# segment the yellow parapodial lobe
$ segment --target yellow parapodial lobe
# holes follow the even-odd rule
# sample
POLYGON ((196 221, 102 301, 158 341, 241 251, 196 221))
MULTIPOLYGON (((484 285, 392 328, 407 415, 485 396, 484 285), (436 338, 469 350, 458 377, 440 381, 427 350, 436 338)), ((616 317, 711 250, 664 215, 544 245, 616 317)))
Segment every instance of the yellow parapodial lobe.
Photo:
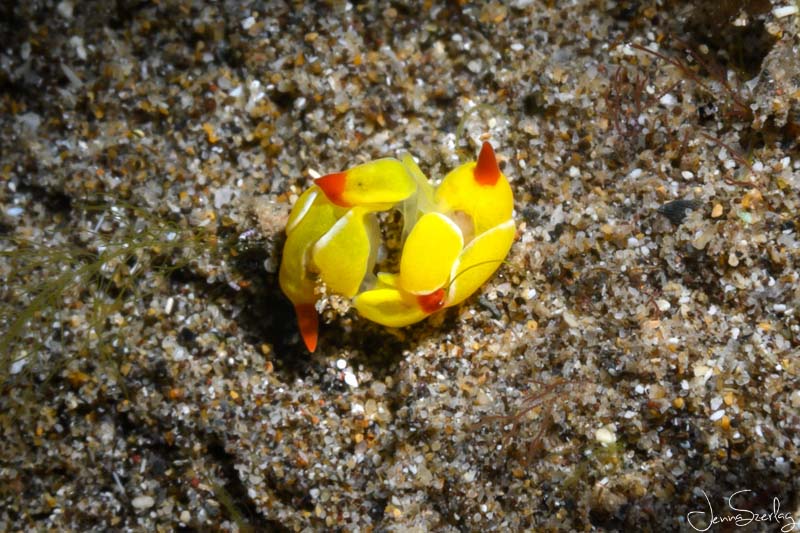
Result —
POLYGON ((349 210, 347 214, 336 222, 316 243, 312 252, 313 263, 318 270, 322 279, 332 291, 350 298, 355 296, 365 276, 374 265, 379 231, 374 213, 364 207, 356 207, 349 210))
POLYGON ((404 290, 413 294, 428 294, 445 285, 449 279, 451 266, 462 250, 464 243, 461 231, 457 225, 447 217, 439 213, 429 213, 422 216, 413 228, 403 247, 400 266, 400 285, 404 290))
POLYGON ((394 288, 383 288, 366 291, 358 295, 354 300, 354 306, 361 316, 388 327, 404 327, 420 321, 430 314, 424 311, 414 296, 394 288))
POLYGON ((515 232, 514 220, 509 220, 485 232, 474 239, 463 251, 452 265, 450 278, 451 282, 446 300, 446 306, 452 306, 462 302, 479 288, 501 265, 513 243, 515 232))

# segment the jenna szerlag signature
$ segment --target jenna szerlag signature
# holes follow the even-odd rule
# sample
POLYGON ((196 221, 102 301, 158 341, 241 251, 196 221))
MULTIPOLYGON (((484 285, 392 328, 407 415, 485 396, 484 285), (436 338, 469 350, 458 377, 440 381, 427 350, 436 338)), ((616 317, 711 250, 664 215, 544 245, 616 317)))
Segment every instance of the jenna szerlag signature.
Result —
POLYGON ((730 495, 726 502, 731 512, 726 514, 716 515, 708 495, 701 489, 707 503, 707 510, 698 510, 687 513, 686 518, 689 525, 696 531, 708 531, 712 526, 727 523, 732 523, 738 527, 743 527, 755 522, 762 523, 767 523, 771 522, 781 524, 781 532, 786 533, 794 530, 798 525, 790 512, 780 512, 781 502, 777 497, 773 498, 772 512, 758 512, 742 507, 735 507, 733 500, 737 495, 752 491, 748 489, 738 491, 730 495))

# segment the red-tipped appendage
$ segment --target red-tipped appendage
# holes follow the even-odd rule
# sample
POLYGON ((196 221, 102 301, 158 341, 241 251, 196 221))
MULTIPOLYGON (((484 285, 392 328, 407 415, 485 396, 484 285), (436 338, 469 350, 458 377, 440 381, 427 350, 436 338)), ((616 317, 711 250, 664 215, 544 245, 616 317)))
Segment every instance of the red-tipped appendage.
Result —
POLYGON ((421 309, 426 313, 430 314, 441 309, 444 305, 445 293, 444 289, 441 288, 431 293, 417 296, 417 302, 421 309))
POLYGON ((495 185, 500 176, 500 170, 498 166, 493 148, 489 142, 484 142, 474 171, 474 178, 478 184, 486 186, 491 186, 495 185))
POLYGON ((309 352, 314 352, 317 346, 318 338, 318 316, 314 304, 297 304, 295 308, 300 333, 309 352))
POLYGON ((346 178, 346 172, 339 172, 326 175, 316 179, 315 183, 325 194, 330 201, 335 204, 342 207, 351 207, 350 204, 343 200, 342 196, 345 190, 346 178))

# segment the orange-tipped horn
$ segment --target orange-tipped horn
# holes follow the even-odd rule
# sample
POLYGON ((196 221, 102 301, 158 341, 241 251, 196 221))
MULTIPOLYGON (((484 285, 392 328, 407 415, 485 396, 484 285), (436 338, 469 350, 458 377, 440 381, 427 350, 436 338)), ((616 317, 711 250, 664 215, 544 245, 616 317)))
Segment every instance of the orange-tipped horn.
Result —
POLYGON ((500 170, 498 166, 493 148, 489 142, 484 142, 475 167, 473 172, 475 181, 480 185, 491 186, 495 185, 500 176, 500 170))
POLYGON ((331 173, 316 179, 315 183, 325 194, 332 203, 342 207, 350 207, 350 204, 344 200, 342 196, 345 190, 347 172, 339 172, 337 173, 331 173))
POLYGON ((314 352, 317 346, 318 338, 318 316, 314 304, 297 304, 295 308, 300 333, 309 352, 314 352))
POLYGON ((433 313, 444 307, 445 301, 445 290, 441 288, 429 294, 417 296, 417 302, 421 309, 426 313, 433 313))

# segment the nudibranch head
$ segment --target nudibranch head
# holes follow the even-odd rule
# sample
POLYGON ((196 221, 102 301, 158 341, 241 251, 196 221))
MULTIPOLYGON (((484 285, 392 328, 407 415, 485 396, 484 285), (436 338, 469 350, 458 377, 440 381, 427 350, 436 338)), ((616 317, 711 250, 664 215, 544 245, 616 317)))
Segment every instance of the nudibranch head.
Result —
POLYGON ((279 272, 279 283, 283 291, 295 307, 302 337, 309 350, 314 351, 317 341, 317 317, 314 305, 316 301, 315 290, 315 282, 311 275, 309 261, 310 250, 318 240, 332 228, 341 214, 341 209, 333 205, 317 187, 311 187, 298 200, 290 214, 287 226, 287 237, 284 247, 282 260, 279 272))
POLYGON ((435 198, 439 211, 448 214, 461 211, 472 220, 475 236, 510 219, 513 211, 513 196, 508 182, 498 165, 494 151, 489 143, 485 142, 481 150, 478 161, 463 164, 446 175, 436 192, 435 198))
POLYGON ((412 195, 416 189, 416 184, 405 165, 396 159, 386 158, 356 166, 343 172, 332 173, 319 178, 314 182, 326 195, 331 202, 342 207, 351 207, 355 206, 370 207, 377 209, 388 209, 412 195))

